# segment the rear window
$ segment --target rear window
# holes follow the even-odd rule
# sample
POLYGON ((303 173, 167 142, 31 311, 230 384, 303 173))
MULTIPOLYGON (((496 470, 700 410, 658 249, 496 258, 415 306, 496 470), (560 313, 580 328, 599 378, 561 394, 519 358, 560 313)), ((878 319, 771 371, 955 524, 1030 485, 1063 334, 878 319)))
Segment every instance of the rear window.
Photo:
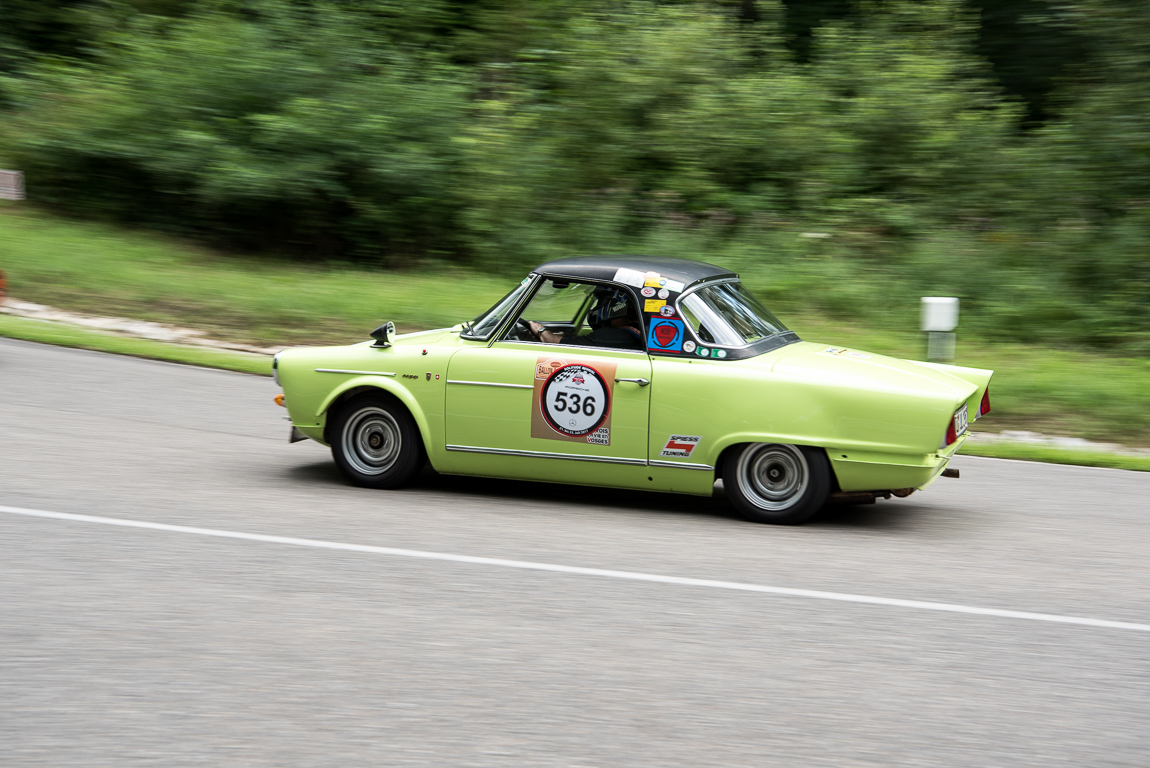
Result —
POLYGON ((733 281, 707 285, 682 297, 678 303, 682 316, 704 343, 720 346, 737 347, 747 346, 768 337, 789 330, 757 300, 740 282, 733 281))

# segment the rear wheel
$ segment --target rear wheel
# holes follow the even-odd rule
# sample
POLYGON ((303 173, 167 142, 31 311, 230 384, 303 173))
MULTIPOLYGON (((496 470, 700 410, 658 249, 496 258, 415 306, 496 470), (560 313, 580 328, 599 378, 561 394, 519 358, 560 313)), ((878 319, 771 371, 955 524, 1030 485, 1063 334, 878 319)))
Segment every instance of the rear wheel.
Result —
POLYGON ((732 504, 744 518, 757 522, 780 524, 799 524, 807 521, 823 507, 830 493, 830 469, 824 452, 820 449, 784 444, 757 443, 744 446, 725 463, 723 470, 724 489, 732 504))
POLYGON ((383 393, 367 393, 356 396, 339 408, 333 418, 331 448, 336 464, 347 479, 355 485, 383 489, 398 488, 410 482, 421 469, 425 461, 425 453, 419 430, 408 411, 395 398, 383 393))

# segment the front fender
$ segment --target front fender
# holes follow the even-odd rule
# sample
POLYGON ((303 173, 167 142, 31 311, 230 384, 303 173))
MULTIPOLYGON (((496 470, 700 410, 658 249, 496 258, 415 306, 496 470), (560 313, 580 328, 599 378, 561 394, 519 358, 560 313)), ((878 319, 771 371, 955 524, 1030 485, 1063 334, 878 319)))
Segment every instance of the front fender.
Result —
POLYGON ((399 382, 391 378, 378 375, 360 375, 351 377, 331 390, 321 403, 315 415, 318 424, 325 430, 328 412, 332 406, 344 396, 355 390, 369 391, 374 389, 385 391, 397 398, 410 412, 418 427, 428 454, 432 452, 431 429, 426 414, 410 391, 399 382))

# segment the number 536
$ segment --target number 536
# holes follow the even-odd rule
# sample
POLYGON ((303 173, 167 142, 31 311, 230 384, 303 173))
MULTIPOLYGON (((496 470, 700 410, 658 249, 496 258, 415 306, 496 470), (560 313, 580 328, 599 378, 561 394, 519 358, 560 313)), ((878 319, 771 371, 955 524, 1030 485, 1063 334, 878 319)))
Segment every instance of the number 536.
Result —
POLYGON ((561 412, 565 410, 573 414, 581 412, 586 416, 593 416, 596 411, 596 399, 593 395, 582 398, 579 394, 575 393, 558 392, 555 397, 556 411, 561 412))

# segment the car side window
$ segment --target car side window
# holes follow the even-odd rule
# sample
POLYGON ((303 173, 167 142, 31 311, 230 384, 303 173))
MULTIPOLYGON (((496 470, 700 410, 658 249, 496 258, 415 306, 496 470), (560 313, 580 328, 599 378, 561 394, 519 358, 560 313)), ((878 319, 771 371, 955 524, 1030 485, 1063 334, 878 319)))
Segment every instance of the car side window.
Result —
POLYGON ((705 343, 711 344, 715 343, 715 339, 708 329, 699 319, 688 302, 681 302, 679 306, 680 314, 688 324, 695 332, 699 339, 705 343))
POLYGON ((638 311, 631 293, 622 287, 555 278, 546 278, 504 338, 510 340, 607 348, 643 350, 644 346, 638 311))
POLYGON ((522 313, 523 318, 546 324, 564 325, 571 326, 581 320, 593 289, 594 285, 567 280, 558 280, 547 277, 522 313))

